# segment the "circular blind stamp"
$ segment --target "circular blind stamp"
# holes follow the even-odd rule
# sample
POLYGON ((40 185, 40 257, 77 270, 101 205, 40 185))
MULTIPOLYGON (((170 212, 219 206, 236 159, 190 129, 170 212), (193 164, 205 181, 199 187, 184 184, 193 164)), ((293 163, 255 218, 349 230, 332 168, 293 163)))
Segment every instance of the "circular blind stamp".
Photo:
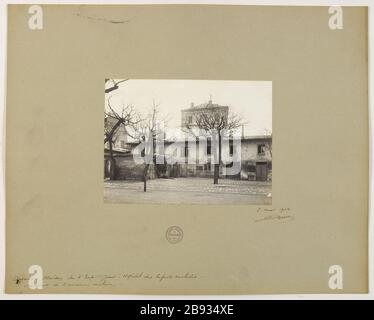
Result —
POLYGON ((183 238, 183 230, 178 226, 170 226, 167 230, 165 236, 169 243, 174 244, 179 243, 183 238))

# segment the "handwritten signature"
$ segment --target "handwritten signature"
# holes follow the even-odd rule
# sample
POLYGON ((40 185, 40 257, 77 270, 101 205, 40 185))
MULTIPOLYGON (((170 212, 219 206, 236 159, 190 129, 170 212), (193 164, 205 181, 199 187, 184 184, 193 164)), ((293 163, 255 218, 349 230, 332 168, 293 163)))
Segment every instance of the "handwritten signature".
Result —
POLYGON ((254 221, 254 222, 275 221, 279 223, 283 222, 287 222, 291 221, 295 219, 294 215, 291 214, 291 209, 286 207, 278 208, 268 208, 260 207, 257 209, 257 213, 259 216, 254 221))

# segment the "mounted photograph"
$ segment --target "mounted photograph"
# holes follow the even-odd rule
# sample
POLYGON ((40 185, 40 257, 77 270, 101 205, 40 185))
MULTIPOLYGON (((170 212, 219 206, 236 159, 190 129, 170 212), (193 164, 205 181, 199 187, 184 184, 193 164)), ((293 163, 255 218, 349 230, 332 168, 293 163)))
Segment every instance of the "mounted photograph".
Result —
POLYGON ((181 80, 125 79, 105 79, 104 134, 104 203, 209 204, 239 204, 270 205, 272 200, 272 81, 181 80))
POLYGON ((244 297, 277 295, 283 297, 367 295, 370 285, 369 251, 372 232, 370 216, 371 156, 371 112, 369 101, 368 30, 370 9, 366 6, 295 5, 205 4, 144 4, 88 5, 16 4, 7 6, 6 60, 5 73, 4 192, 5 261, 4 288, 8 295, 46 296, 52 294, 129 296, 244 297), (104 143, 97 141, 103 132, 104 143))

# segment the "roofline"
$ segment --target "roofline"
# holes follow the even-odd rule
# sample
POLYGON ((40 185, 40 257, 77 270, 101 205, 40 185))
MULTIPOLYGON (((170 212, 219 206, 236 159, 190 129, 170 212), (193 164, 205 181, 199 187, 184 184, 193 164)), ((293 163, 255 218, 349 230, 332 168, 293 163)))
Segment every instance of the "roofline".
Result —
MULTIPOLYGON (((238 137, 234 137, 235 140, 271 140, 272 138, 272 136, 260 135, 256 136, 252 136, 238 137)), ((165 142, 170 143, 181 141, 185 141, 185 139, 181 138, 180 139, 172 140, 170 140, 166 139, 165 142)), ((131 142, 127 142, 127 144, 138 144, 141 142, 132 141, 131 142)))
POLYGON ((242 141, 243 140, 252 140, 267 139, 272 139, 272 136, 270 135, 260 135, 256 136, 248 136, 240 137, 242 141))
POLYGON ((180 110, 183 111, 194 111, 198 110, 213 109, 229 108, 229 106, 217 105, 218 106, 211 105, 213 106, 204 106, 202 107, 199 105, 196 106, 183 109, 180 110))

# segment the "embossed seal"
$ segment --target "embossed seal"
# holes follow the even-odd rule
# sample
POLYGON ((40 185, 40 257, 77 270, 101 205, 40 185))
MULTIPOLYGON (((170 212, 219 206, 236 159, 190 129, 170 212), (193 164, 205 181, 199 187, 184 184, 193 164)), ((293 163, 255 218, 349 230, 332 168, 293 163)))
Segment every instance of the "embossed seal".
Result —
POLYGON ((174 244, 178 243, 179 242, 183 239, 183 230, 178 226, 170 226, 167 230, 165 236, 169 243, 174 244))

